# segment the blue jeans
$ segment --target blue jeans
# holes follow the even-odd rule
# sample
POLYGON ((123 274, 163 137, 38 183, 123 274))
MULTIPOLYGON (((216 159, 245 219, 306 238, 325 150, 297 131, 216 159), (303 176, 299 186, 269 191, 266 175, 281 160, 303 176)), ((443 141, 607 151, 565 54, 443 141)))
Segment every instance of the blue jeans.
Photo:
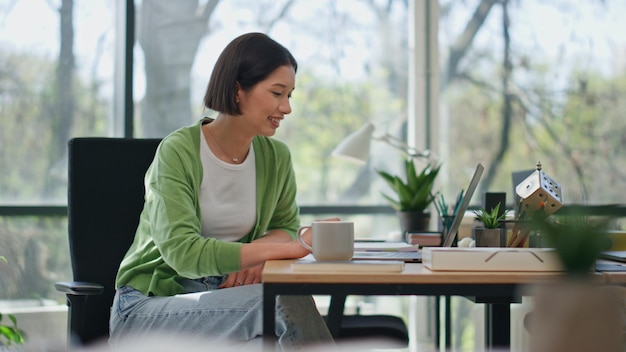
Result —
MULTIPOLYGON (((109 343, 114 346, 123 338, 128 336, 133 337, 163 333, 183 336, 208 337, 217 344, 236 345, 251 341, 261 346, 262 326, 262 284, 247 285, 224 289, 217 288, 224 281, 224 277, 208 277, 195 280, 186 280, 182 283, 185 288, 185 294, 161 297, 144 295, 130 286, 121 287, 117 290, 111 310, 109 343)), ((276 334, 278 338, 278 345, 284 350, 291 350, 311 345, 322 344, 334 345, 333 339, 317 309, 311 296, 279 296, 277 300, 276 317, 276 334)))

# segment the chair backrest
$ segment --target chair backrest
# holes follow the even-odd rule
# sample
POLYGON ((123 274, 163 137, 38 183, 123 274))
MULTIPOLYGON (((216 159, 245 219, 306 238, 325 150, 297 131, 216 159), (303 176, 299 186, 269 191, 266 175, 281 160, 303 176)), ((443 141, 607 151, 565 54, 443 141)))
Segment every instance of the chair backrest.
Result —
POLYGON ((68 147, 69 154, 68 173, 68 225, 71 261, 74 281, 83 281, 104 284, 103 296, 89 296, 80 312, 71 312, 83 316, 81 328, 71 330, 80 331, 80 336, 74 336, 85 344, 108 336, 110 309, 115 291, 115 278, 120 262, 132 242, 144 201, 144 175, 152 161, 160 139, 100 138, 77 138, 70 140, 68 147))

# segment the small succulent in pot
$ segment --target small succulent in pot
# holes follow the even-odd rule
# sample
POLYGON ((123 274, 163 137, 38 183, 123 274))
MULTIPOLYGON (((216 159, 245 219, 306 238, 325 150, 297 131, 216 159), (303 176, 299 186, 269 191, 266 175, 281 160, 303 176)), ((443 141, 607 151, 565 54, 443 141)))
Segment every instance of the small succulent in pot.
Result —
POLYGON ((505 220, 508 213, 508 211, 500 212, 500 208, 501 204, 499 202, 496 206, 489 211, 484 208, 480 208, 473 211, 476 216, 478 220, 482 222, 485 228, 492 229, 499 228, 505 220))

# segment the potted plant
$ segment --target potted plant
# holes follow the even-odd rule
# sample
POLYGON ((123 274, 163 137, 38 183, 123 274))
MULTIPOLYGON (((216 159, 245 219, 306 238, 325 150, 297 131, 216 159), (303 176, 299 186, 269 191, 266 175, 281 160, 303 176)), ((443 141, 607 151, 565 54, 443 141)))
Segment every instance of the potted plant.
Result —
POLYGON ((404 161, 404 173, 401 175, 391 175, 390 173, 380 170, 376 170, 379 175, 385 180, 395 194, 395 198, 386 194, 381 192, 391 205, 398 212, 400 220, 400 227, 403 234, 409 232, 418 232, 427 230, 430 217, 430 213, 426 211, 435 198, 433 191, 435 181, 441 166, 433 163, 428 163, 418 174, 413 158, 406 158, 404 161))
MULTIPOLYGON (((0 312, 0 351, 10 351, 14 345, 24 344, 24 335, 22 331, 18 329, 16 317, 11 314, 4 315, 0 312), (5 324, 4 316, 9 320, 9 324, 5 324)), ((7 263, 5 256, 0 256, 0 262, 7 263)))
POLYGON ((612 241, 608 233, 607 225, 610 221, 605 217, 593 217, 577 214, 545 217, 539 214, 530 218, 529 225, 532 230, 539 233, 547 247, 554 248, 564 268, 565 272, 569 278, 588 279, 593 272, 595 263, 602 252, 610 249, 612 241))
POLYGON ((507 215, 506 211, 501 212, 500 209, 501 204, 499 203, 489 211, 483 207, 473 211, 478 221, 482 222, 483 226, 476 226, 472 229, 476 247, 506 247, 507 228, 501 227, 507 215))
POLYGON ((22 344, 24 343, 24 336, 22 331, 18 329, 16 317, 11 314, 6 315, 9 321, 9 325, 4 323, 4 317, 6 316, 0 313, 0 351, 10 350, 11 346, 22 344))
POLYGON ((564 274, 549 282, 535 285, 532 294, 534 298, 534 310, 526 317, 525 322, 530 335, 530 351, 614 351, 623 350, 624 302, 624 291, 622 287, 604 284, 593 271, 601 252, 611 248, 611 241, 607 231, 608 218, 594 218, 578 214, 544 217, 540 214, 531 218, 528 224, 533 231, 538 231, 547 245, 555 250, 563 266, 564 274))

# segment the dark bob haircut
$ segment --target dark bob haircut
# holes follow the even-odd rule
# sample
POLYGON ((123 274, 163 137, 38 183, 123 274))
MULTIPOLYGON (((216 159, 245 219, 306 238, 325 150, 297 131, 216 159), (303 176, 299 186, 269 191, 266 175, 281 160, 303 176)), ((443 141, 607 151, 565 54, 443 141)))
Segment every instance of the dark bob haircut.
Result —
POLYGON ((297 62, 290 52, 280 44, 263 33, 247 33, 236 38, 230 42, 218 58, 209 81, 204 100, 205 107, 215 111, 232 115, 238 115, 242 113, 236 100, 237 86, 245 91, 252 89, 256 84, 265 79, 275 70, 282 66, 292 66, 297 72, 297 62))

